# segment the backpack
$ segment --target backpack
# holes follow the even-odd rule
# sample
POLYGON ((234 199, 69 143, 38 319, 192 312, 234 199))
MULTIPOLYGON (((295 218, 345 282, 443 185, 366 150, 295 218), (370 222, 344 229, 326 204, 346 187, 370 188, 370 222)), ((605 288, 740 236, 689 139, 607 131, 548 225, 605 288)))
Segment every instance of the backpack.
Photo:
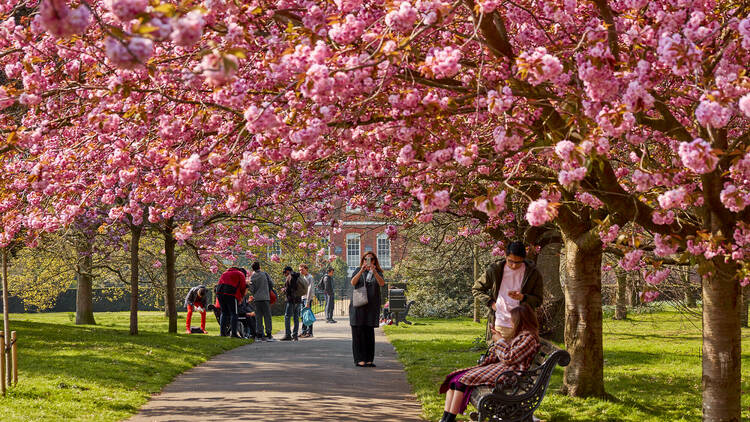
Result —
POLYGON ((297 297, 301 297, 306 295, 307 294, 308 286, 307 281, 304 276, 300 274, 297 279, 297 281, 294 292, 294 296, 297 297))

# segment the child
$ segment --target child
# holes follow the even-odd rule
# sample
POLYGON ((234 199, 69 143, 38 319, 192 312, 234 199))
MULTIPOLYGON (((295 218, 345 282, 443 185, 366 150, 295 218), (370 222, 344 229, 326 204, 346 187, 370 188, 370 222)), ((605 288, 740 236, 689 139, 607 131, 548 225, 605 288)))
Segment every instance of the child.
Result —
POLYGON ((193 310, 201 313, 201 330, 203 333, 207 333, 206 329, 205 331, 207 302, 206 286, 200 285, 190 289, 185 299, 185 305, 187 309, 186 328, 187 333, 191 334, 191 321, 193 310))

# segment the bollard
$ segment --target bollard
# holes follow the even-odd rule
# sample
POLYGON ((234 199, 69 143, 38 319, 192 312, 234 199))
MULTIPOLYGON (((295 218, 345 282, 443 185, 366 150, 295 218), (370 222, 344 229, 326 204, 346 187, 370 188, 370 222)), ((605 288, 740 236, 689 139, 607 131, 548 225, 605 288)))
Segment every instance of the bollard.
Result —
POLYGON ((13 386, 17 386, 18 376, 18 370, 17 347, 17 335, 16 331, 11 331, 12 351, 13 373, 13 386))
POLYGON ((5 377, 6 365, 5 342, 4 334, 0 332, 0 350, 2 350, 2 357, 0 360, 0 389, 3 396, 5 396, 6 392, 6 382, 5 377))

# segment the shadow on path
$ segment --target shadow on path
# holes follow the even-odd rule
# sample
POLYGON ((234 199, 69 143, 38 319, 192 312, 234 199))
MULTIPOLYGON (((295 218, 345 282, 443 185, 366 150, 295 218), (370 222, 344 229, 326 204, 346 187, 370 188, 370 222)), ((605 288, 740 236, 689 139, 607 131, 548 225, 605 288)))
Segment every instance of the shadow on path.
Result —
POLYGON ((360 368, 354 366, 351 349, 350 328, 347 319, 340 319, 338 324, 315 323, 315 337, 294 342, 255 343, 232 350, 184 373, 151 399, 131 421, 229 420, 234 421, 420 421, 421 407, 412 394, 402 366, 398 361, 393 347, 387 340, 380 329, 376 329, 376 368, 360 368))

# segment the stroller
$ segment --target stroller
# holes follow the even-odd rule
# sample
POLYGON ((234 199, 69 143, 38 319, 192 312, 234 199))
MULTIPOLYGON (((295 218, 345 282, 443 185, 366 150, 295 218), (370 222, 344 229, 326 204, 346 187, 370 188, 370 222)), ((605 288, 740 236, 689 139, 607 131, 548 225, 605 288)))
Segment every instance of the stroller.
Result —
MULTIPOLYGON (((247 316, 248 313, 255 313, 255 307, 245 299, 244 297, 243 300, 238 306, 238 331, 237 335, 243 338, 250 339, 255 337, 256 325, 256 321, 255 316, 247 316)), ((220 320, 221 312, 220 304, 216 298, 214 305, 208 305, 208 309, 213 311, 218 324, 221 326, 220 320)), ((220 334, 224 335, 229 334, 224 331, 220 334)))

